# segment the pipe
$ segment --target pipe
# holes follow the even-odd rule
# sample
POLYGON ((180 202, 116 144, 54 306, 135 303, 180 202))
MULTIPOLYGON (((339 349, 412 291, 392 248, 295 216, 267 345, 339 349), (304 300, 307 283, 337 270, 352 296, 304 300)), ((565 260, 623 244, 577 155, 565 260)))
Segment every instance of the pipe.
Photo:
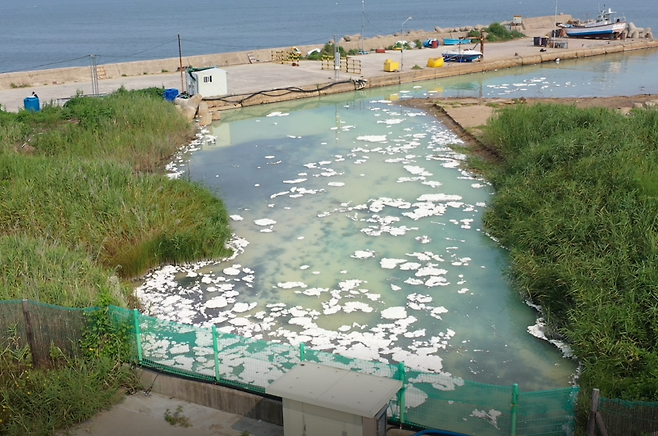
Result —
POLYGON ((467 436, 463 434, 447 431, 441 430, 427 429, 420 432, 414 434, 413 436, 428 435, 453 436, 467 436))

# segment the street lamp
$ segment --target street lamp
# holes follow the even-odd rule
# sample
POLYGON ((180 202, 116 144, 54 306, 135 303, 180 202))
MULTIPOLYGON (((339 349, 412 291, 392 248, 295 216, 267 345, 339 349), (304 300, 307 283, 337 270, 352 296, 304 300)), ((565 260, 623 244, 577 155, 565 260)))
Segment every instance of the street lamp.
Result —
MULTIPOLYGON (((405 41, 402 39, 401 41, 401 54, 400 71, 402 71, 403 67, 403 56, 405 41)), ((403 22, 401 28, 401 33, 402 37, 403 39, 404 38, 404 24, 408 21, 412 19, 412 17, 410 16, 403 22)))

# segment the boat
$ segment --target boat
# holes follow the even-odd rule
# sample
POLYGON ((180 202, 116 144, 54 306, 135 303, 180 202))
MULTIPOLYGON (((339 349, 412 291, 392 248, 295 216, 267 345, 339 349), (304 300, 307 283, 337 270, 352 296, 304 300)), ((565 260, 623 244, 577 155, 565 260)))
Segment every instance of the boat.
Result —
POLYGON ((438 39, 428 39, 424 41, 423 42, 423 47, 428 48, 434 48, 438 47, 439 43, 438 39))
POLYGON ((458 38, 458 39, 445 38, 443 41, 444 46, 445 45, 452 45, 469 44, 471 43, 471 39, 458 38))
POLYGON ((581 38, 604 38, 615 39, 621 37, 622 33, 627 29, 627 23, 624 17, 611 18, 616 12, 609 8, 599 12, 596 19, 583 22, 570 23, 564 24, 558 24, 564 31, 568 37, 581 38))
POLYGON ((453 62, 470 62, 478 60, 482 57, 482 52, 472 49, 464 49, 460 48, 458 49, 448 50, 442 53, 444 61, 453 62))

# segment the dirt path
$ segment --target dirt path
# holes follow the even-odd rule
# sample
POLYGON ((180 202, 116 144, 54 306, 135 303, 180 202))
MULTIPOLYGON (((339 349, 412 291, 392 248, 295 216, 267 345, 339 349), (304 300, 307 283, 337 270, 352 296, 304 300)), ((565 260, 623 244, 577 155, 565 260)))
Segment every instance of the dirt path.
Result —
POLYGON ((606 97, 570 98, 499 99, 455 98, 433 99, 429 98, 423 99, 418 98, 401 101, 402 105, 421 109, 435 116, 467 143, 480 145, 478 138, 481 132, 481 127, 485 125, 496 109, 510 104, 514 104, 520 101, 530 105, 540 103, 574 105, 579 108, 596 107, 602 107, 627 113, 634 107, 658 106, 658 95, 645 94, 643 95, 606 97))

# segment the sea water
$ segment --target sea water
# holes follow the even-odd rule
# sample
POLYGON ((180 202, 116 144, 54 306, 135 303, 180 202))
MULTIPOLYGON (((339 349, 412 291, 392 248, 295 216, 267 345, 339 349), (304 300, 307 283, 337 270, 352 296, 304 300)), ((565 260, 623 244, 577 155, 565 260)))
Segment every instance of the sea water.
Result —
MULTIPOLYGON (((452 29, 463 26, 488 25, 493 22, 511 21, 514 15, 525 17, 551 16, 562 12, 582 19, 595 18, 599 5, 590 1, 557 2, 464 0, 457 2, 437 2, 433 0, 412 0, 403 2, 395 0, 292 0, 276 2, 261 0, 244 0, 239 2, 215 1, 188 5, 176 0, 30 0, 26 2, 5 0, 0 3, 0 73, 27 70, 90 65, 90 54, 101 64, 178 57, 181 48, 183 56, 301 45, 322 45, 336 36, 363 34, 367 37, 392 34, 404 30, 433 30, 437 27, 452 29)), ((658 9, 651 0, 628 0, 607 4, 639 27, 651 28, 658 33, 658 9)))

